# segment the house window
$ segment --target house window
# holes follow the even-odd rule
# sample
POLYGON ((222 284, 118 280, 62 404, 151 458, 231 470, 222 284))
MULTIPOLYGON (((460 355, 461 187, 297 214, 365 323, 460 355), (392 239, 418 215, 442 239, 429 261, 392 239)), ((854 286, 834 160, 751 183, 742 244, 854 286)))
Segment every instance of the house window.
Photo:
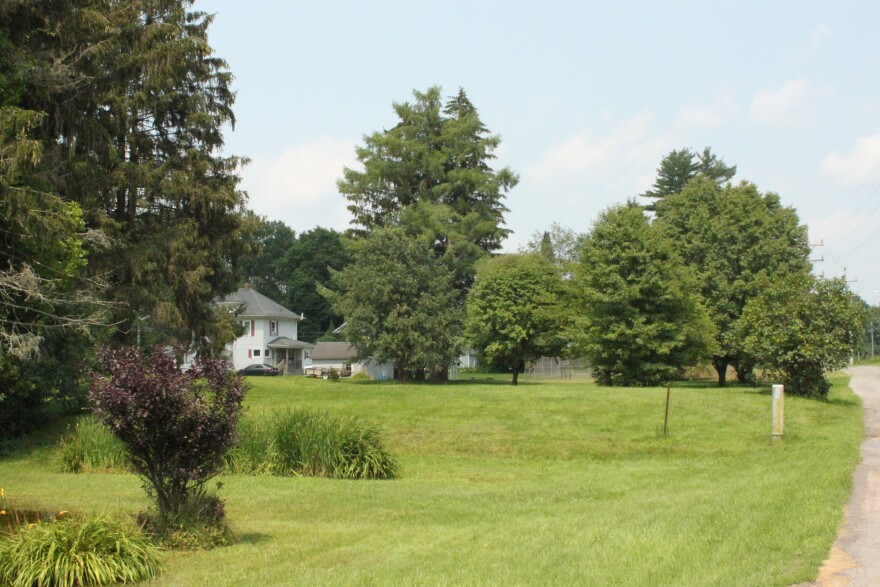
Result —
POLYGON ((304 358, 306 359, 310 359, 310 352, 309 350, 305 350, 304 353, 304 358))
POLYGON ((269 322, 270 330, 270 336, 277 336, 278 334, 278 322, 276 321, 271 321, 269 322))
POLYGON ((252 321, 248 320, 245 320, 240 323, 243 325, 245 332, 244 331, 244 336, 253 336, 253 330, 252 321))
POLYGON ((265 349, 264 351, 264 355, 265 357, 269 357, 270 355, 269 349, 265 349))
POLYGON ((254 349, 253 352, 253 356, 256 357, 260 357, 261 355, 261 350, 259 349, 254 349))

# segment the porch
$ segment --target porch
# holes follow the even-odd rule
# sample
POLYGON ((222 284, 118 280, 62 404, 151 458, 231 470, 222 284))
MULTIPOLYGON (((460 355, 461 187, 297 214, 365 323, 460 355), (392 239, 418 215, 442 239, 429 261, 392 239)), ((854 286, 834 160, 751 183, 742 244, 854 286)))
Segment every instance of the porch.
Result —
POLYGON ((286 337, 279 337, 267 343, 267 347, 270 351, 272 364, 278 367, 281 375, 303 375, 303 365, 305 358, 305 353, 315 347, 312 344, 286 337))

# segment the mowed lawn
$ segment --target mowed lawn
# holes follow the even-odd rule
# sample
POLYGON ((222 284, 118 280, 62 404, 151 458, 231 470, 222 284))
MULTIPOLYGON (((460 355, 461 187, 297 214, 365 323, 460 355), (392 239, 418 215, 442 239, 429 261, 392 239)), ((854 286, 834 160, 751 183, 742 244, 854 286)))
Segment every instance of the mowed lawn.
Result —
MULTIPOLYGON (((158 585, 725 585, 787 585, 814 577, 834 538, 848 496, 862 432, 861 406, 842 378, 836 378, 829 402, 785 398, 786 439, 770 441, 770 391, 746 388, 679 387, 672 390, 669 437, 662 436, 665 389, 608 389, 582 382, 526 383, 515 388, 496 381, 437 386, 335 382, 297 378, 253 379, 247 402, 248 418, 293 407, 364 416, 384 425, 387 443, 402 463, 402 477, 388 481, 342 481, 329 479, 225 476, 221 479, 230 523, 239 540, 235 545, 206 552, 170 554, 158 585)), ((149 505, 134 476, 119 474, 62 474, 52 448, 21 451, 0 462, 0 484, 17 506, 28 508, 135 512, 149 505)))

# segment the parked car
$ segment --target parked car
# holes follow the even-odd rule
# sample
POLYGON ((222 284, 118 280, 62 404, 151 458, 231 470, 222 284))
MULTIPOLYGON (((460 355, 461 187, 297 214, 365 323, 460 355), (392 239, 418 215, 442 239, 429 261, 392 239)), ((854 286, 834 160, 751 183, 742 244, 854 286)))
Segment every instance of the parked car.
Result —
POLYGON ((277 368, 270 365, 260 364, 252 364, 238 371, 239 374, 249 376, 276 376, 280 373, 277 368))

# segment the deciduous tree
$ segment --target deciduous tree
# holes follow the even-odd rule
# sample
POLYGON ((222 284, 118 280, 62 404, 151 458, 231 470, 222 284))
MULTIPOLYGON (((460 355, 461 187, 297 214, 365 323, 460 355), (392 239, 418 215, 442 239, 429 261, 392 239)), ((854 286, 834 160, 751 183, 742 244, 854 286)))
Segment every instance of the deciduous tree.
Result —
POLYGON ((206 496, 204 484, 219 473, 226 451, 232 446, 246 388, 240 376, 230 371, 225 361, 201 359, 186 373, 181 372, 174 356, 161 347, 154 347, 146 357, 136 349, 102 352, 100 360, 105 373, 94 375, 89 396, 96 413, 123 444, 131 463, 148 493, 155 499, 163 527, 195 522, 215 522, 222 516, 222 503, 206 496), (208 503, 207 519, 189 520, 190 507, 197 511, 208 503))
POLYGON ((468 294, 466 338, 481 354, 492 362, 510 368, 513 374, 512 385, 517 384, 519 374, 524 371, 526 362, 544 356, 557 356, 565 347, 566 310, 563 306, 561 277, 558 269, 551 261, 536 253, 506 255, 484 259, 478 263, 475 282, 468 294))
POLYGON ((257 227, 249 237, 252 250, 242 258, 242 269, 245 276, 258 291, 285 307, 305 315, 306 320, 299 325, 298 335, 302 340, 313 342, 330 330, 341 324, 343 318, 334 311, 329 301, 318 293, 318 288, 330 284, 332 271, 341 271, 349 263, 349 254, 344 242, 344 235, 334 230, 318 227, 297 235, 282 222, 253 217, 257 227))
POLYGON ((714 349, 714 328, 696 292, 695 281, 676 254, 672 243, 650 224, 641 207, 632 202, 624 206, 614 207, 602 213, 586 237, 575 279, 581 294, 578 304, 578 317, 573 334, 577 349, 587 357, 599 382, 608 385, 656 385, 673 379, 683 368, 694 365, 711 355, 714 349))
POLYGON ((857 297, 850 291, 843 279, 827 280, 801 274, 777 282, 747 304, 737 325, 737 332, 742 339, 745 351, 773 376, 780 377, 788 394, 826 398, 830 387, 825 376, 830 371, 844 367, 851 356, 856 338, 863 324, 864 316, 857 297))
POLYGON ((794 209, 783 206, 776 194, 759 192, 754 184, 744 182, 738 185, 720 187, 711 179, 703 177, 691 181, 680 193, 668 195, 657 206, 657 226, 672 242, 694 278, 716 331, 716 351, 712 358, 720 387, 725 384, 728 365, 734 365, 741 381, 749 381, 753 364, 743 349, 736 325, 747 303, 772 282, 793 275, 804 275, 809 272, 807 230, 801 225, 794 209))
POLYGON ((333 290, 321 288, 322 293, 332 301, 335 309, 347 322, 345 333, 347 340, 356 346, 360 357, 394 362, 397 377, 403 380, 422 376, 435 380, 445 380, 447 369, 459 355, 458 339, 461 333, 462 312, 456 291, 452 286, 452 272, 434 253, 424 239, 407 235, 401 228, 388 227, 375 230, 367 237, 352 242, 352 260, 345 270, 333 274, 333 290))

